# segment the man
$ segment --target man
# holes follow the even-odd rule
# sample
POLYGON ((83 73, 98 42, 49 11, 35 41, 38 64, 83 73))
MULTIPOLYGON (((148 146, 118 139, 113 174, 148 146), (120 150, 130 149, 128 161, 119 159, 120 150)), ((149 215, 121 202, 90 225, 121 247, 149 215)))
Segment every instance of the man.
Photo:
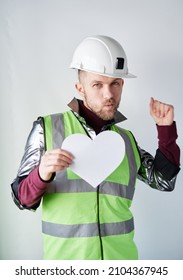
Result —
POLYGON ((12 191, 15 203, 22 209, 36 209, 42 203, 43 219, 42 223, 44 243, 44 259, 78 259, 82 260, 137 259, 138 255, 136 246, 133 240, 134 234, 133 216, 130 209, 135 187, 136 178, 140 179, 153 188, 163 191, 172 191, 175 185, 176 177, 179 171, 179 162, 180 152, 176 142, 177 137, 173 106, 158 101, 151 98, 150 105, 150 113, 157 125, 159 145, 154 159, 150 154, 138 147, 133 135, 129 131, 119 128, 116 124, 126 119, 118 110, 125 78, 135 77, 128 73, 126 54, 120 44, 112 38, 104 36, 94 36, 84 39, 74 52, 71 68, 77 69, 79 78, 76 89, 83 100, 73 99, 69 105, 71 110, 63 113, 41 117, 36 121, 26 143, 25 152, 16 178, 12 184, 12 191), (68 136, 75 133, 82 133, 93 139, 104 130, 111 130, 120 134, 125 143, 125 157, 118 167, 96 188, 94 188, 73 172, 69 167, 74 160, 73 155, 60 148, 64 139, 68 136))

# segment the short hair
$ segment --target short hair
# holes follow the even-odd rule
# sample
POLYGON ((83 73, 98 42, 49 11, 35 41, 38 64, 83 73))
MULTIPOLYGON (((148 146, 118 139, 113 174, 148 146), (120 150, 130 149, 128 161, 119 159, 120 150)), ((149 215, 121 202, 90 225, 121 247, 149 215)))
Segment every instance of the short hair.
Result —
POLYGON ((78 69, 78 79, 80 83, 83 75, 84 73, 85 75, 85 71, 80 69, 78 69))

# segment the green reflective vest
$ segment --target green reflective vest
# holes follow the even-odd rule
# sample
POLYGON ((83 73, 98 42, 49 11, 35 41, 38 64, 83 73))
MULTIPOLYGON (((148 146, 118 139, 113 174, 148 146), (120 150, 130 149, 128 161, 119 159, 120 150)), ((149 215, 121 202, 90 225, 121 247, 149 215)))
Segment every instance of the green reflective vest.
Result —
MULTIPOLYGON (((119 128, 113 124, 110 129, 120 134, 125 142, 126 152, 124 159, 114 172, 110 175, 96 188, 94 188, 74 173, 69 168, 63 171, 57 172, 55 179, 49 184, 46 192, 43 197, 42 208, 42 226, 44 245, 44 259, 81 260, 126 260, 137 259, 138 255, 136 246, 133 240, 134 234, 134 228, 133 217, 130 208, 135 188, 136 175, 140 165, 140 160, 136 144, 133 137, 129 131, 119 128)), ((44 125, 46 149, 53 149, 60 148, 65 137, 75 133, 87 134, 85 130, 72 111, 69 111, 62 114, 57 114, 44 117, 44 125)))

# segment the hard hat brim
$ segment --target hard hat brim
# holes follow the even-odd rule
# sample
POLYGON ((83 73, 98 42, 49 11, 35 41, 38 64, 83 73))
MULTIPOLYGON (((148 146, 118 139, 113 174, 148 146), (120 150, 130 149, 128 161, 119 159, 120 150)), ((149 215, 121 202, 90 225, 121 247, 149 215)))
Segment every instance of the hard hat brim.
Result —
POLYGON ((122 78, 120 79, 127 78, 136 78, 138 77, 130 73, 120 75, 120 74, 115 73, 111 74, 105 73, 101 73, 85 69, 80 68, 78 67, 74 67, 72 64, 71 66, 70 64, 69 69, 72 69, 79 70, 91 73, 96 74, 103 76, 115 78, 122 78))

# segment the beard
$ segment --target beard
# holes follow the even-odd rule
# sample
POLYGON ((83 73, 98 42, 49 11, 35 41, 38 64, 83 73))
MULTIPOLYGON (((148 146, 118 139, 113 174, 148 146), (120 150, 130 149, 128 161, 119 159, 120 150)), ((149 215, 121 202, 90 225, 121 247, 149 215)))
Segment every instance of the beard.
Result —
POLYGON ((95 103, 94 102, 90 100, 85 96, 85 100, 84 102, 85 106, 89 109, 99 117, 104 120, 108 121, 113 119, 116 113, 119 106, 120 101, 118 102, 114 101, 116 100, 111 99, 107 101, 100 105, 100 106, 95 103))

